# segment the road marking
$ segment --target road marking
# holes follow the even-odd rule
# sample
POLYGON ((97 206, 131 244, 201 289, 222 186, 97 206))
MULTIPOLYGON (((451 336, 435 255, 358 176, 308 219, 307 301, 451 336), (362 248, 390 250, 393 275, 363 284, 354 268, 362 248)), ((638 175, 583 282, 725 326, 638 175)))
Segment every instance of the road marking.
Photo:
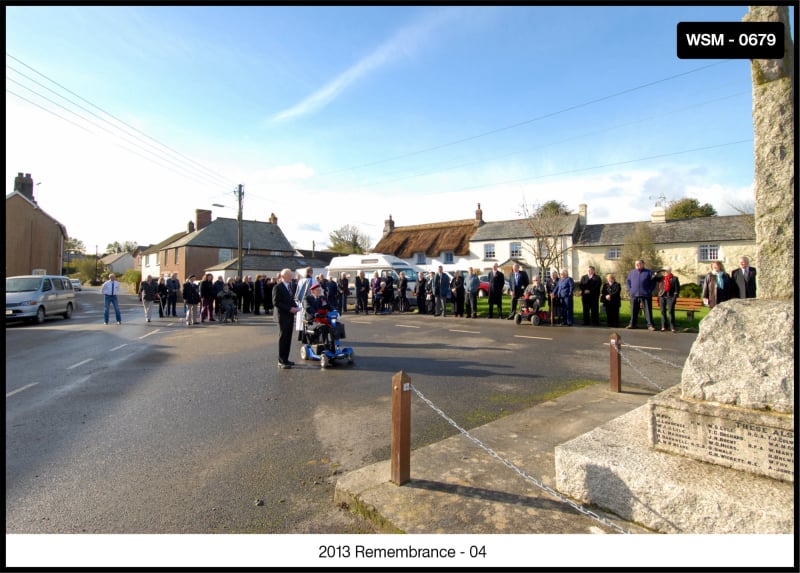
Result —
POLYGON ((111 349, 109 350, 112 351, 118 350, 128 345, 125 343, 111 349))
POLYGON ((541 337, 522 335, 514 335, 514 337, 521 338, 533 339, 544 340, 553 340, 553 338, 547 337, 541 337))
POLYGON ((157 333, 160 332, 160 329, 157 329, 144 335, 139 337, 139 339, 142 339, 157 333))
POLYGON ((39 383, 31 383, 16 390, 9 392, 6 394, 6 398, 7 398, 17 393, 21 392, 38 384, 39 383))
POLYGON ((449 329, 450 332, 470 333, 476 334, 480 334, 480 331, 473 331, 463 330, 453 329, 449 329))
POLYGON ((395 326, 399 328, 411 328, 418 329, 422 327, 412 325, 396 324, 395 326))
MULTIPOLYGON (((658 347, 640 346, 628 344, 623 344, 623 346, 627 346, 632 348, 636 348, 654 350, 664 350, 664 348, 662 347, 658 347)), ((609 345, 609 343, 604 341, 604 345, 609 345)))
POLYGON ((67 370, 76 368, 78 367, 89 362, 93 361, 95 359, 90 358, 73 365, 69 367, 66 368, 69 369, 67 370))

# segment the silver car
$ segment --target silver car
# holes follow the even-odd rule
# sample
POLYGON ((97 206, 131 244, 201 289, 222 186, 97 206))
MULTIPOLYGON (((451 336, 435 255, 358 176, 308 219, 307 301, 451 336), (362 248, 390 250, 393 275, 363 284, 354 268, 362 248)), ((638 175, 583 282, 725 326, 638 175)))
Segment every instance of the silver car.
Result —
POLYGON ((75 291, 82 291, 82 284, 80 280, 78 279, 72 278, 74 279, 69 279, 72 284, 75 291))
POLYGON ((75 304, 75 293, 70 279, 64 276, 44 275, 27 275, 6 278, 6 320, 13 319, 22 319, 34 321, 39 324, 43 323, 46 317, 56 315, 61 315, 66 319, 71 318, 75 304))

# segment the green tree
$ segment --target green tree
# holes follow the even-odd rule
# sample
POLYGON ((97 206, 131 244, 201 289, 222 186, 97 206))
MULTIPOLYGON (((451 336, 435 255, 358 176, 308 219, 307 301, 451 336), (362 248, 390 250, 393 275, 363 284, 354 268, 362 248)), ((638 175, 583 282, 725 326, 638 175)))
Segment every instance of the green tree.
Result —
POLYGON ((554 200, 550 200, 542 204, 534 207, 533 216, 538 217, 548 217, 568 215, 571 214, 571 210, 562 202, 554 200))
POLYGON ((138 247, 137 243, 132 241, 125 241, 123 244, 116 241, 107 245, 105 253, 108 254, 122 253, 126 252, 133 255, 138 247))
POLYGON ((693 198, 683 198, 678 200, 671 202, 667 208, 666 213, 667 219, 673 220, 678 219, 683 219, 716 216, 717 213, 713 206, 707 203, 700 205, 698 200, 693 198))
POLYGON ((645 260, 645 267, 655 272, 663 266, 662 260, 655 248, 652 234, 645 223, 637 223, 633 232, 627 235, 623 238, 623 245, 620 257, 616 264, 616 270, 617 280, 624 285, 627 274, 635 267, 635 262, 640 259, 645 260))
POLYGON ((80 253, 85 253, 85 246, 83 242, 77 238, 69 237, 64 244, 64 249, 65 253, 71 253, 75 254, 80 253))
POLYGON ((329 240, 331 245, 329 250, 341 254, 358 254, 370 252, 371 247, 371 238, 361 232, 359 228, 353 225, 347 224, 335 230, 329 234, 329 240))

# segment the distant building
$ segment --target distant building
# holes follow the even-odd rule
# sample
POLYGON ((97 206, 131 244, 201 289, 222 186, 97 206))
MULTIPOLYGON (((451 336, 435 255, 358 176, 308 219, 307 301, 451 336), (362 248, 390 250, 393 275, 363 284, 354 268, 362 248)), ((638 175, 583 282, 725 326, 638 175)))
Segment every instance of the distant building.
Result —
MULTIPOLYGON (((185 232, 175 234, 145 251, 142 258, 142 276, 169 276, 176 272, 181 282, 192 273, 199 278, 208 272, 224 278, 235 277, 238 271, 238 220, 230 218, 219 218, 212 220, 212 211, 203 209, 195 209, 195 221, 190 221, 185 232)), ((294 269, 305 265, 302 258, 290 244, 277 224, 277 217, 272 213, 267 222, 250 220, 242 220, 242 274, 254 277, 258 274, 267 274, 274 277, 283 268, 294 269)))
POLYGON ((127 270, 134 269, 135 261, 132 255, 127 252, 121 253, 111 253, 100 258, 100 262, 108 273, 112 272, 119 276, 123 275, 127 270))
POLYGON ((42 210, 34 198, 34 184, 31 174, 18 173, 14 183, 14 191, 6 197, 6 276, 34 274, 59 274, 63 272, 65 242, 68 238, 65 226, 42 210))

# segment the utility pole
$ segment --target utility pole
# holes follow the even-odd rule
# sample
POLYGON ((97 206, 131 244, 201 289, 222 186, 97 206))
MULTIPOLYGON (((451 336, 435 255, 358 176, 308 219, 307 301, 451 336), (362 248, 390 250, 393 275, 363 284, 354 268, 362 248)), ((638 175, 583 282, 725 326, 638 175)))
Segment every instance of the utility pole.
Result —
POLYGON ((243 280, 242 250, 243 240, 243 223, 242 219, 243 209, 243 184, 239 184, 238 189, 238 215, 237 219, 238 225, 238 253, 237 264, 239 280, 243 280))

